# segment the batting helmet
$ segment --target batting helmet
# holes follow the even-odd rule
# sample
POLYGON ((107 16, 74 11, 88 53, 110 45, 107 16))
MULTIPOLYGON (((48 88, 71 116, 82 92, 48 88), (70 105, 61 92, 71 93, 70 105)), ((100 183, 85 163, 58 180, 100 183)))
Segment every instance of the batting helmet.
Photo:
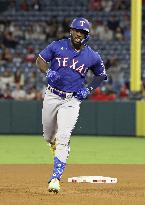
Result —
POLYGON ((84 46, 89 39, 90 25, 89 21, 87 19, 80 17, 79 18, 75 18, 70 25, 70 28, 74 29, 78 29, 86 31, 88 34, 87 33, 86 37, 82 42, 83 45, 84 43, 84 46))

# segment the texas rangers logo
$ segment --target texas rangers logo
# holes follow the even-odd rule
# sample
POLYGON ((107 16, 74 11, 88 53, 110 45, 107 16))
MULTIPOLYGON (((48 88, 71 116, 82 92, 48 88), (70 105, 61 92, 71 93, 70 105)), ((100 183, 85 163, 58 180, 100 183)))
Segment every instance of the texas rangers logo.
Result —
POLYGON ((86 21, 80 21, 80 25, 83 26, 84 26, 85 22, 86 21))

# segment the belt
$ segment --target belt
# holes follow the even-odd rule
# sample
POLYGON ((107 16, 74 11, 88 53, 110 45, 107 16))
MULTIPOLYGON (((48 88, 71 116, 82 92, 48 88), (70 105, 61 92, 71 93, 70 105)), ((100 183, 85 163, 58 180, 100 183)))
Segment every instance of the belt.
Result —
POLYGON ((48 88, 47 86, 48 90, 49 90, 53 93, 59 96, 61 96, 59 97, 66 99, 64 98, 68 99, 73 97, 74 95, 74 93, 72 92, 70 93, 58 90, 59 89, 54 88, 49 85, 48 84, 48 88))

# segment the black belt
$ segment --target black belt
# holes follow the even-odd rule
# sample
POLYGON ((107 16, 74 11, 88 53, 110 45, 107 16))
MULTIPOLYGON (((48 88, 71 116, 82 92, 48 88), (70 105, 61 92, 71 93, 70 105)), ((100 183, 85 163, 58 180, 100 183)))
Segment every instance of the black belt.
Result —
POLYGON ((61 96, 59 97, 66 99, 64 98, 68 99, 73 97, 74 95, 75 94, 71 92, 71 93, 66 92, 58 90, 59 89, 54 88, 49 85, 48 84, 48 88, 47 86, 48 90, 49 90, 53 93, 59 96, 61 96))

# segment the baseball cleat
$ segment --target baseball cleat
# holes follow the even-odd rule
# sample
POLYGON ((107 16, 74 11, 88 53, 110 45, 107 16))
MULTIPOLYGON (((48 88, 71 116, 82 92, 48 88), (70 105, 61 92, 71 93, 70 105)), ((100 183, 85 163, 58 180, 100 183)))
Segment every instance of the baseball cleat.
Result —
POLYGON ((50 150, 53 155, 54 156, 55 156, 56 144, 53 144, 49 143, 50 150))
POLYGON ((57 178, 53 178, 49 183, 48 188, 49 193, 50 192, 57 193, 59 192, 60 188, 59 180, 57 178))

